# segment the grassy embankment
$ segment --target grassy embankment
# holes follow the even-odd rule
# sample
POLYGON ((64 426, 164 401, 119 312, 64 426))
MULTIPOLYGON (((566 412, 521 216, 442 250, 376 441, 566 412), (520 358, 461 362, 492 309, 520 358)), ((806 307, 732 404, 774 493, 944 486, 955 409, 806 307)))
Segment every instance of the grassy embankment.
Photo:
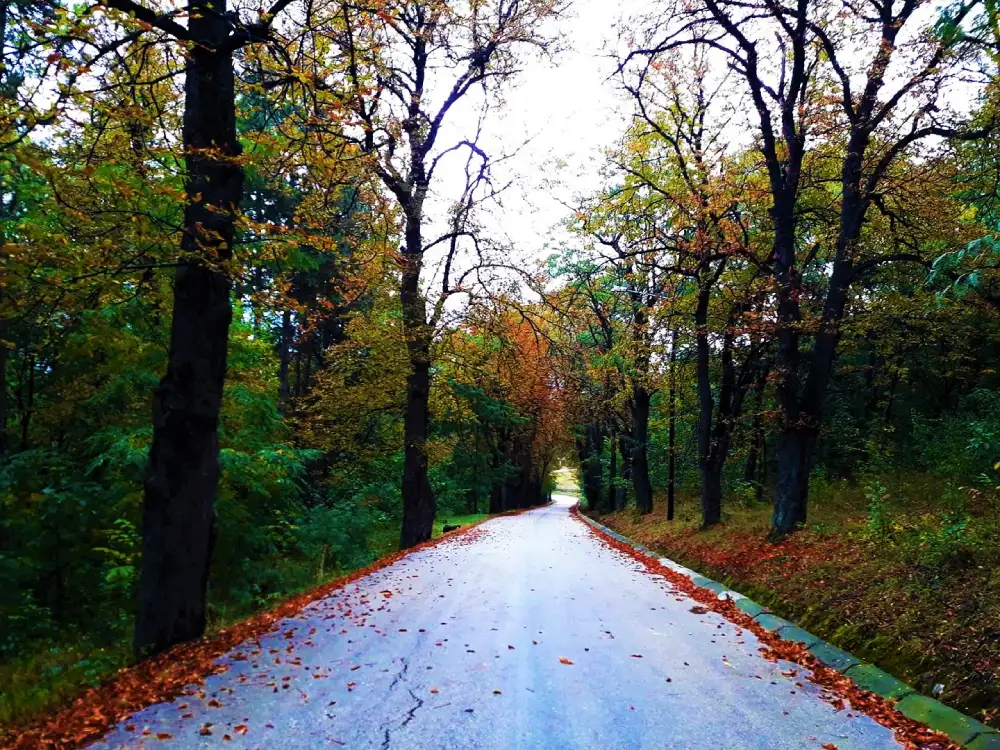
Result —
POLYGON ((631 509, 599 518, 604 524, 704 574, 729 585, 833 643, 900 677, 930 695, 941 684, 940 700, 997 726, 1000 721, 1000 508, 988 497, 959 498, 942 514, 942 485, 934 480, 886 478, 878 494, 842 483, 817 487, 811 493, 810 519, 807 527, 780 544, 765 543, 771 509, 765 505, 728 502, 721 526, 700 532, 697 499, 686 494, 679 499, 676 522, 667 522, 662 498, 650 516, 641 517, 631 509))

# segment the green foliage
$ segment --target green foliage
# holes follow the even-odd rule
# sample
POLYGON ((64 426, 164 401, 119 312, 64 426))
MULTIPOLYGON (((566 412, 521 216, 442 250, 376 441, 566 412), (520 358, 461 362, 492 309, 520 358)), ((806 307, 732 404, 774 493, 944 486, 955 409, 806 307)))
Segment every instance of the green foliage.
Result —
POLYGON ((907 546, 910 557, 922 568, 932 574, 937 576, 949 569, 970 561, 975 555, 977 543, 970 528, 972 519, 966 508, 963 494, 957 490, 948 490, 942 499, 943 507, 937 517, 923 518, 920 525, 908 533, 907 546))
POLYGON ((889 494, 883 483, 877 479, 872 479, 866 488, 867 506, 866 533, 867 537, 876 541, 880 541, 888 539, 892 531, 892 513, 889 502, 889 494))

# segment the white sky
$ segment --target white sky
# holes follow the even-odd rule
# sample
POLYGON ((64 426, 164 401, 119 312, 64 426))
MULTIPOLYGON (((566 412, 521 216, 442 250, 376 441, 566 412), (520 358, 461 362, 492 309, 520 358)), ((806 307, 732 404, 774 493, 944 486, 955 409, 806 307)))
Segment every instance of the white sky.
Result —
MULTIPOLYGON (((512 243, 517 258, 530 259, 548 256, 547 242, 568 236, 555 227, 570 213, 561 201, 572 202, 575 197, 595 191, 600 185, 601 152, 621 137, 632 109, 610 78, 615 69, 613 52, 616 47, 620 22, 641 7, 649 8, 650 0, 574 0, 566 15, 554 25, 562 37, 561 49, 553 59, 525 58, 523 70, 506 94, 503 106, 491 109, 486 116, 481 144, 492 159, 516 152, 511 158, 495 163, 495 184, 515 183, 501 195, 502 204, 490 207, 483 219, 487 233, 494 239, 512 243)), ((442 134, 442 145, 475 131, 478 116, 474 106, 456 109, 442 134)), ((450 172, 460 167, 461 157, 446 171, 443 164, 435 190, 444 202, 452 197, 461 173, 450 172)))

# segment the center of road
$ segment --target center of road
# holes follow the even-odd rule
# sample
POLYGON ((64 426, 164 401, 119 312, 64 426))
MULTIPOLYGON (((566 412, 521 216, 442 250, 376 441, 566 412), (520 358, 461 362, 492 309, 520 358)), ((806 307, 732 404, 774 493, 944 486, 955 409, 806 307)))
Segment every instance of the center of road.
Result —
POLYGON ((568 512, 575 499, 557 495, 552 505, 518 515, 499 517, 431 548, 419 550, 307 607, 258 642, 245 643, 222 659, 229 668, 171 702, 151 706, 124 721, 93 747, 276 748, 458 748, 559 750, 565 748, 827 748, 876 750, 899 747, 890 730, 851 710, 837 710, 798 665, 763 659, 755 636, 687 597, 628 557, 605 545, 568 512))

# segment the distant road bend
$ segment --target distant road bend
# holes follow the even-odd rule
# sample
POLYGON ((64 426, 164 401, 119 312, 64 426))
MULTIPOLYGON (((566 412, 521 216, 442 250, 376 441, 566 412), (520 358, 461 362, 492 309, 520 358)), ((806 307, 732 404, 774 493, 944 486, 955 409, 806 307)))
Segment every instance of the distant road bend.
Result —
POLYGON ((890 731, 862 714, 835 710, 811 681, 782 674, 797 666, 763 660, 755 637, 714 613, 691 612, 694 602, 602 542, 568 513, 574 498, 557 495, 553 505, 518 515, 491 519, 478 530, 415 553, 309 606, 270 635, 240 650, 249 660, 227 658, 229 670, 207 679, 203 693, 152 706, 132 716, 91 747, 264 748, 494 749, 647 748, 826 748, 876 750, 899 747, 890 731))

